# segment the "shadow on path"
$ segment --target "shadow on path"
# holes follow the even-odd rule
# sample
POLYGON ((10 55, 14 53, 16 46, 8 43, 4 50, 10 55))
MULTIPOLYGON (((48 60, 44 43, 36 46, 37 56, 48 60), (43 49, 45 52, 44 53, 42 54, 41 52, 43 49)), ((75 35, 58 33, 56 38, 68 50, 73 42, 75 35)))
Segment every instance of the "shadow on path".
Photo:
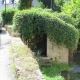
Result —
POLYGON ((3 35, 7 34, 8 33, 4 30, 0 30, 0 34, 3 35))
POLYGON ((16 80, 15 75, 12 71, 11 65, 12 67, 13 62, 11 58, 11 55, 9 51, 11 42, 11 38, 8 33, 5 29, 5 28, 2 27, 1 30, 2 30, 0 34, 0 80, 16 80))

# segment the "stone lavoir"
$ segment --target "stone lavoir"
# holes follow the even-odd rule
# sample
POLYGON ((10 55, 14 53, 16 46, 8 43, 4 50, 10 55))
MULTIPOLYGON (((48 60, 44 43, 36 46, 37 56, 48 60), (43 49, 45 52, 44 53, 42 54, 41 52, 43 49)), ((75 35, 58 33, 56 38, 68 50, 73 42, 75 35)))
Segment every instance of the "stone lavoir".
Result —
POLYGON ((51 58, 52 58, 53 62, 61 63, 65 63, 68 64, 69 62, 68 63, 69 59, 68 61, 69 57, 68 59, 69 55, 69 49, 67 47, 63 46, 59 46, 53 42, 52 43, 48 37, 47 38, 47 56, 51 58))

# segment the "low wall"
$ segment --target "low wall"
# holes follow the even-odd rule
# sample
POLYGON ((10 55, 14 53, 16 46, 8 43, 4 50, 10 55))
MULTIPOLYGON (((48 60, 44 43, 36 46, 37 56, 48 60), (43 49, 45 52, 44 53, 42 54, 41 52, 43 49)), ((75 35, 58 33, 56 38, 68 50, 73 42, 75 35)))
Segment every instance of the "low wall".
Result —
POLYGON ((69 53, 69 49, 64 46, 58 46, 54 43, 51 43, 49 38, 47 38, 47 56, 51 58, 52 58, 53 61, 59 63, 64 63, 68 64, 68 60, 69 58, 68 57, 69 53))
POLYGON ((12 33, 12 25, 5 25, 6 32, 7 30, 9 34, 11 37, 12 33))
POLYGON ((21 34, 17 31, 14 32, 12 29, 12 25, 5 25, 6 32, 7 30, 10 36, 12 36, 16 37, 20 37, 21 34))

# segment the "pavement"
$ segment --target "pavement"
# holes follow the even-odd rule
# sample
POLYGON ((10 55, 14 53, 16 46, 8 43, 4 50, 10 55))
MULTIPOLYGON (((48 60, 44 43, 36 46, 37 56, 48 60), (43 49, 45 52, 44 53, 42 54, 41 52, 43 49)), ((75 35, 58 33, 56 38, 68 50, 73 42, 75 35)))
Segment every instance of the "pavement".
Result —
POLYGON ((16 80, 14 73, 13 73, 11 68, 12 62, 11 56, 9 51, 11 43, 11 36, 9 36, 8 32, 6 32, 5 28, 2 28, 2 32, 0 34, 0 80, 16 80))

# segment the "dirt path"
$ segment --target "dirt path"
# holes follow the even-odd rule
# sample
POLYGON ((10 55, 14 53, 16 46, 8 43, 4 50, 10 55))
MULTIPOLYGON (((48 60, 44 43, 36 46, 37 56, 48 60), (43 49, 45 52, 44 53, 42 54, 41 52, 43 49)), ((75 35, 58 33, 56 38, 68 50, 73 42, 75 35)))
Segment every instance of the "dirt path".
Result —
POLYGON ((0 32, 0 80, 16 80, 13 73, 11 69, 12 61, 11 63, 11 59, 10 56, 11 58, 9 51, 10 44, 11 42, 11 38, 7 32, 6 32, 4 28, 3 29, 1 34, 0 32))

